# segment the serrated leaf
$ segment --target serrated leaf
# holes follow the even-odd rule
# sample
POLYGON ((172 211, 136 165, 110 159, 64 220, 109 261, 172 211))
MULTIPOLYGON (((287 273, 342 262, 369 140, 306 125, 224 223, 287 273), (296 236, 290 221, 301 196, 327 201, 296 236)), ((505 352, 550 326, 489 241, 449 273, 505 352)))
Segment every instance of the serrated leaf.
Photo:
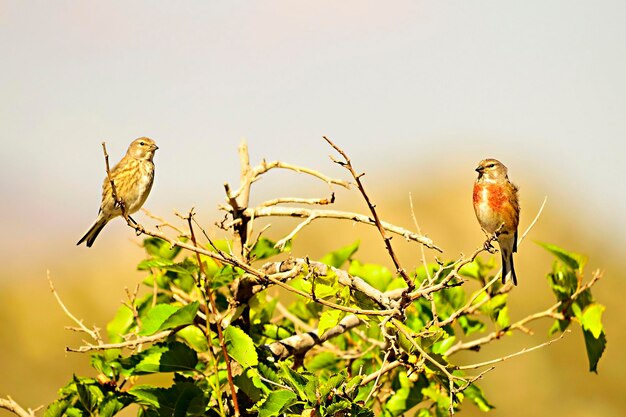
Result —
POLYGON ((132 374, 137 375, 161 372, 171 372, 190 371, 195 369, 198 361, 196 352, 186 345, 180 342, 172 342, 168 343, 162 343, 154 345, 142 352, 131 356, 128 361, 138 361, 132 370, 132 374))
POLYGON ((313 356, 308 359, 306 367, 309 371, 314 371, 324 369, 331 369, 335 363, 336 364, 339 359, 335 353, 325 351, 313 356))
POLYGON ((321 262, 334 267, 339 268, 349 259, 350 259, 359 248, 360 242, 356 241, 354 243, 332 252, 324 256, 321 260, 321 262))
POLYGON ((577 270, 582 271, 588 259, 583 255, 567 251, 555 245, 536 241, 535 243, 542 247, 551 253, 569 267, 573 270, 577 270))
POLYGON ((598 339, 603 331, 603 326, 601 321, 602 315, 605 310, 605 306, 596 303, 588 306, 584 311, 581 318, 581 323, 584 329, 590 331, 594 338, 598 339))
POLYGON ((261 237, 250 251, 250 255, 251 259, 257 260, 261 260, 266 259, 279 254, 282 252, 287 252, 291 250, 292 245, 291 240, 287 242, 283 250, 281 250, 275 247, 276 243, 264 237, 261 237))
POLYGON ((126 305, 121 305, 118 309, 114 318, 107 325, 107 333, 112 344, 113 343, 118 343, 124 340, 122 336, 128 333, 130 329, 134 326, 134 317, 132 312, 126 305))
POLYGON ((124 402, 120 401, 117 397, 111 396, 107 396, 102 402, 99 407, 99 414, 98 412, 99 417, 111 417, 117 414, 117 413, 128 405, 129 401, 124 402))
POLYGON ((438 342, 433 345, 432 350, 435 353, 444 355, 450 347, 454 344, 456 340, 456 336, 450 336, 438 342))
POLYGON ((363 264, 356 260, 353 260, 350 264, 349 273, 354 276, 358 276, 375 288, 381 291, 386 291, 393 278, 393 276, 387 268, 381 265, 373 264, 363 264))
POLYGON ((149 237, 144 240, 143 245, 147 252, 149 254, 154 257, 159 258, 167 259, 171 260, 180 252, 181 248, 177 246, 173 247, 167 242, 159 238, 149 237))
POLYGON ((141 335, 151 335, 157 332, 193 323, 199 307, 199 302, 195 301, 184 306, 179 307, 169 304, 159 304, 148 311, 147 315, 142 321, 142 330, 138 333, 141 335))
MULTIPOLYGON (((343 370, 338 373, 331 376, 327 381, 322 384, 319 389, 321 399, 326 398, 333 389, 337 389, 345 380, 347 377, 347 371, 343 370)), ((330 352, 326 352, 330 354, 330 352)))
POLYGON ((555 333, 558 332, 562 332, 566 330, 569 325, 571 321, 569 319, 567 320, 556 320, 550 328, 547 335, 551 336, 555 333))
POLYGON ((158 388, 146 385, 133 387, 127 392, 136 397, 139 403, 149 406, 157 410, 160 417, 170 417, 203 416, 207 402, 202 390, 191 382, 185 381, 183 382, 178 382, 169 388, 158 388))
POLYGON ((320 317, 318 327, 318 336, 322 336, 327 330, 336 326, 345 316, 346 312, 339 310, 329 309, 324 311, 320 317))
POLYGON ((224 330, 224 334, 226 341, 228 354, 236 361, 245 368, 256 366, 258 363, 258 357, 253 340, 244 331, 237 327, 231 325, 224 330))
POLYGON ((71 403, 69 400, 63 399, 59 399, 49 404, 44 413, 43 417, 61 417, 65 415, 67 409, 71 403))
POLYGON ((496 319, 496 323, 497 323, 499 327, 503 329, 508 327, 510 325, 510 321, 508 311, 508 306, 505 306, 497 312, 496 319))
POLYGON ((485 328, 485 324, 480 321, 481 320, 471 318, 467 316, 462 316, 458 318, 458 322, 463 331, 466 335, 470 335, 470 334, 483 331, 485 328))
POLYGON ((192 348, 198 352, 203 352, 207 351, 208 347, 207 337, 201 329, 195 326, 187 326, 177 332, 176 334, 187 342, 192 348))
POLYGON ((261 405, 255 407, 258 412, 258 417, 274 417, 279 415, 282 411, 282 410, 295 402, 297 398, 296 394, 291 391, 283 389, 272 391, 261 405))
POLYGON ((234 382, 238 389, 244 392, 252 401, 257 402, 261 400, 264 394, 267 394, 272 391, 263 383, 258 374, 254 368, 250 368, 239 375, 234 376, 234 382))
POLYGON ((485 397, 482 389, 475 384, 471 384, 463 393, 483 412, 487 412, 494 408, 488 401, 485 397))
POLYGON ((162 324, 157 331, 161 331, 175 328, 180 327, 186 325, 193 324, 199 308, 199 301, 194 301, 180 308, 165 320, 162 324))
POLYGON ((589 364, 589 371, 597 373, 597 366, 600 359, 606 347, 606 338, 603 330, 597 338, 593 335, 591 331, 585 330, 583 328, 583 333, 586 347, 589 364))
MULTIPOLYGON (((349 401, 345 400, 341 400, 333 403, 326 408, 325 415, 330 416, 334 416, 341 411, 350 410, 352 405, 349 401)), ((349 413, 346 415, 350 415, 349 413)))

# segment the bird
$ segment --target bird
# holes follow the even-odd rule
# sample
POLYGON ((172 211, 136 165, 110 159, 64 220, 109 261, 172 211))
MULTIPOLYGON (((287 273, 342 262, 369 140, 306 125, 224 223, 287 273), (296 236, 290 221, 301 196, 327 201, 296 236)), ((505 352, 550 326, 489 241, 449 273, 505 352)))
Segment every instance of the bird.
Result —
MULTIPOLYGON (((507 167, 496 159, 489 158, 481 161, 475 170, 478 174, 473 189, 473 206, 478 222, 485 233, 496 239, 499 245, 502 258, 502 284, 512 280, 513 284, 518 285, 513 260, 513 253, 517 253, 517 244, 520 209, 517 186, 509 181, 507 167)), ((486 248, 491 247, 488 239, 486 243, 486 248)))
MULTIPOLYGON (((145 202, 152 188, 155 170, 153 159, 158 146, 152 139, 145 137, 136 138, 130 145, 124 157, 110 171, 118 199, 122 201, 127 215, 137 212, 145 202)), ((98 235, 107 223, 114 218, 123 214, 122 209, 116 202, 113 195, 111 183, 107 175, 104 180, 102 188, 102 200, 97 219, 84 236, 78 241, 77 246, 86 241, 86 247, 91 247, 98 235)))

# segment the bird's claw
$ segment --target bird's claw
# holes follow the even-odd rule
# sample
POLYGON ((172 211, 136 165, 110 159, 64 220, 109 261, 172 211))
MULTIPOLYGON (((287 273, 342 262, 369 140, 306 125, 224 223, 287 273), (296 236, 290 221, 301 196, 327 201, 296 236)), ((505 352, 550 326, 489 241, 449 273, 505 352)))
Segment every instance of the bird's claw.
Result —
POLYGON ((493 238, 488 238, 484 243, 484 249, 488 252, 492 254, 494 254, 496 251, 495 247, 493 246, 491 242, 492 242, 493 238))

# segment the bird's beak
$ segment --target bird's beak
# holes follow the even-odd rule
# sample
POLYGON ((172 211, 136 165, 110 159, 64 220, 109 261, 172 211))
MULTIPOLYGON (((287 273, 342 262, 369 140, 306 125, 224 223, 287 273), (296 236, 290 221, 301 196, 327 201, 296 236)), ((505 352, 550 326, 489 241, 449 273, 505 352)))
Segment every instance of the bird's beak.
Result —
POLYGON ((482 172, 483 172, 485 168, 483 166, 479 166, 474 170, 477 172, 482 174, 482 172))
POLYGON ((160 148, 155 144, 153 145, 152 146, 152 150, 156 151, 157 150, 160 148))

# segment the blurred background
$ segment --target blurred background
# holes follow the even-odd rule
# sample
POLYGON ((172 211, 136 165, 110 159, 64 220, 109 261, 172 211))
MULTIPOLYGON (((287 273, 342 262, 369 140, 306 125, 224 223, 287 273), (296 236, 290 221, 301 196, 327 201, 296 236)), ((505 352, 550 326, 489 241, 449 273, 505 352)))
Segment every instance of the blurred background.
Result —
MULTIPOLYGON (((156 180, 146 208, 175 222, 174 210, 185 212, 195 206, 199 219, 214 237, 223 237, 213 223, 222 217, 216 206, 224 201, 223 182, 238 183, 237 145, 246 136, 253 162, 280 160, 313 168, 343 179, 347 174, 329 160, 330 148, 320 137, 327 135, 350 154, 383 218, 413 229, 408 194, 413 196, 416 216, 423 231, 445 250, 444 259, 455 259, 476 249, 484 239, 474 217, 470 197, 477 162, 486 157, 497 157, 509 167, 509 177, 521 187, 522 229, 526 229, 547 195, 547 207, 515 258, 521 285, 510 294, 513 321, 554 303, 545 278, 553 259, 531 241, 546 241, 589 256, 587 276, 598 267, 605 275, 593 291, 596 299, 608 307, 604 315, 608 345, 597 374, 589 374, 582 333, 577 329, 552 346, 502 363, 480 381, 498 416, 621 416, 626 413, 624 347, 624 283, 626 143, 626 3, 618 1, 591 2, 403 1, 387 3, 365 1, 163 2, 0 1, 0 141, 0 223, 4 237, 0 243, 0 396, 10 395, 25 407, 48 404, 73 373, 90 375, 87 356, 64 353, 65 346, 78 346, 82 336, 63 329, 71 323, 55 302, 46 282, 47 269, 67 306, 88 325, 104 327, 126 295, 123 287, 133 288, 143 277, 134 267, 143 257, 140 241, 120 220, 110 223, 91 249, 74 245, 96 218, 104 172, 101 143, 105 139, 113 163, 120 159, 132 139, 146 135, 157 141, 156 180)), ((361 259, 388 263, 384 248, 373 227, 318 221, 298 235, 293 251, 300 256, 320 257, 326 249, 362 240, 361 259)), ((271 173, 253 187, 252 204, 277 196, 326 197, 332 191, 325 185, 293 172, 271 173)), ((534 336, 517 334, 461 359, 468 362, 497 357, 547 340, 548 322, 533 324, 534 336)), ((406 269, 419 265, 419 247, 394 240, 406 269)), ((338 191, 337 209, 367 211, 355 192, 338 191)), ((298 222, 273 222, 268 234, 278 240, 298 222)), ((460 415, 481 415, 473 405, 467 403, 460 415)), ((152 227, 156 222, 139 213, 137 220, 152 227)))

